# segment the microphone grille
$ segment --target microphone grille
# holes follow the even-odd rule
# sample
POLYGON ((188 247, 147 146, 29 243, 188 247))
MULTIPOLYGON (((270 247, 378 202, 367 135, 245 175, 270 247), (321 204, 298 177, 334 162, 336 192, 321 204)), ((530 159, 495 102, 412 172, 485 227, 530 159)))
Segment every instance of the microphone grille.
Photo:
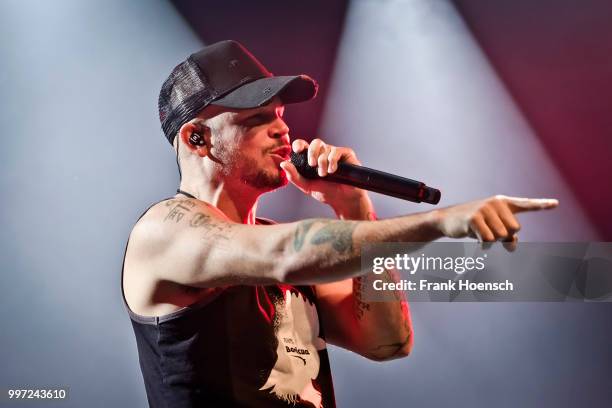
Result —
POLYGON ((307 155, 307 151, 303 151, 299 153, 292 152, 291 153, 291 161, 294 165, 301 176, 308 179, 315 179, 319 178, 316 167, 312 167, 308 164, 307 155))

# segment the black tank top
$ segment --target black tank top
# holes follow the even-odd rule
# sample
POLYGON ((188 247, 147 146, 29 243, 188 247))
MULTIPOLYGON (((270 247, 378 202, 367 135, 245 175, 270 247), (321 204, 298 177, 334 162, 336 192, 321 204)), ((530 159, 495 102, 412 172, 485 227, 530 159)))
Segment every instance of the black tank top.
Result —
MULTIPOLYGON (((132 312, 122 296, 135 333, 139 359, 149 405, 155 407, 320 407, 329 408, 336 407, 329 362, 323 330, 319 322, 316 297, 312 287, 278 284, 267 286, 234 286, 222 289, 213 297, 161 317, 145 317, 132 312)), ((123 270, 121 288, 123 293, 123 270)))

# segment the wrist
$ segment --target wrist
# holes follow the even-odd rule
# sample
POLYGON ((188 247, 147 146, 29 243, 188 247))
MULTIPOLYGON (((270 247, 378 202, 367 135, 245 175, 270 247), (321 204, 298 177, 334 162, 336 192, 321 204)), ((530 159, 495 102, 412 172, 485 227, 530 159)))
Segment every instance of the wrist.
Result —
POLYGON ((341 200, 330 204, 338 218, 345 220, 376 220, 376 215, 371 201, 366 191, 361 189, 353 196, 346 196, 341 200))
POLYGON ((426 229, 435 237, 434 239, 440 238, 446 236, 443 232, 442 224, 443 220, 443 215, 441 210, 433 210, 425 213, 425 217, 425 221, 424 221, 426 229))

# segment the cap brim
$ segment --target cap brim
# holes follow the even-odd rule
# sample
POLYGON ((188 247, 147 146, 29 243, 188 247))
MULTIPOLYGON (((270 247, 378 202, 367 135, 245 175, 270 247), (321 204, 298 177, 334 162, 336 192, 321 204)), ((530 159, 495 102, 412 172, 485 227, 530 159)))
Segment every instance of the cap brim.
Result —
POLYGON ((269 103, 274 97, 278 95, 284 104, 297 103, 309 100, 316 96, 318 85, 313 79, 306 75, 298 75, 296 76, 277 76, 262 78, 245 84, 220 98, 213 100, 211 104, 230 108, 241 109, 246 109, 260 107, 269 103))

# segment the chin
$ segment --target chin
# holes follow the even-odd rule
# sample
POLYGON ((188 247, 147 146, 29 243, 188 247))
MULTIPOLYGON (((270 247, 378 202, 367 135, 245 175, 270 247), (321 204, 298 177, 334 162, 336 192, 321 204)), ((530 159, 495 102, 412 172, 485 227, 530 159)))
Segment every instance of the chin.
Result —
POLYGON ((269 191, 284 187, 289 183, 288 179, 284 170, 281 169, 277 175, 276 177, 270 177, 269 182, 270 180, 269 187, 269 191))
POLYGON ((283 187, 287 185, 289 182, 285 171, 281 169, 280 171, 279 178, 280 178, 279 187, 283 187))
POLYGON ((285 171, 279 168, 262 170, 249 173, 241 177, 242 182, 256 189, 264 191, 271 191, 287 185, 288 181, 285 171))

